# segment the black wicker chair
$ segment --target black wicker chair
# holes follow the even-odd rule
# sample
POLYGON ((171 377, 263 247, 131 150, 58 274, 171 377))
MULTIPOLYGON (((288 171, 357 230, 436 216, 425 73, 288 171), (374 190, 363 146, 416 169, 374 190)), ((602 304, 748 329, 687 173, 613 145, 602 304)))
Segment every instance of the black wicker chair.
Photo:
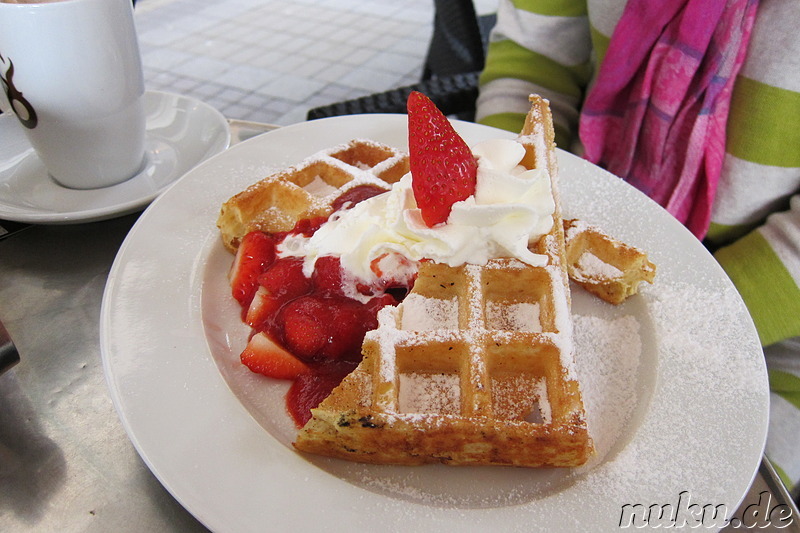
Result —
POLYGON ((484 33, 474 8, 472 0, 434 0, 434 17, 432 34, 425 62, 422 79, 426 80, 435 77, 449 76, 463 73, 480 71, 484 67, 486 41, 488 41, 488 30, 484 33))
POLYGON ((496 20, 496 15, 492 14, 477 17, 472 0, 434 0, 435 8, 433 31, 420 83, 311 109, 307 114, 308 120, 341 115, 367 113, 405 113, 408 94, 415 90, 423 92, 434 101, 444 114, 464 120, 474 121, 475 102, 478 95, 478 76, 484 65, 488 35, 496 20))

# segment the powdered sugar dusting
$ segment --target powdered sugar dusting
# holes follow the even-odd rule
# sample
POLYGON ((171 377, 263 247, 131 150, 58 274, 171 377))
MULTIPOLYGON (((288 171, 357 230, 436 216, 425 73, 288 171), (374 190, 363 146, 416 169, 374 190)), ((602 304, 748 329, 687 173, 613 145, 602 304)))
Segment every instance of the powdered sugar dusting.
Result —
MULTIPOLYGON (((719 480, 747 479, 749 475, 739 462, 709 458, 709 450, 717 450, 715 455, 729 457, 745 457, 752 452, 753 437, 739 433, 741 427, 757 428, 761 425, 756 417, 764 417, 761 409, 729 411, 720 407, 741 405, 755 407, 766 405, 766 391, 763 361, 752 355, 761 351, 748 324, 742 324, 741 307, 738 295, 731 286, 723 286, 710 290, 683 283, 660 286, 660 291, 645 294, 653 321, 658 349, 657 369, 658 377, 653 392, 658 408, 648 410, 635 437, 614 457, 589 474, 582 485, 587 491, 607 497, 604 486, 639 494, 646 502, 649 494, 675 494, 689 489, 694 501, 721 503, 728 490, 719 480), (637 466, 645 461, 651 464, 669 464, 670 468, 660 469, 656 472, 644 472, 637 466), (727 411, 731 417, 722 421, 717 417, 727 411), (714 431, 697 429, 714 427, 714 431), (687 487, 687 479, 695 480, 687 487)), ((732 509, 736 502, 728 502, 732 509)))
POLYGON ((552 293, 553 311, 555 319, 555 325, 558 335, 554 335, 553 339, 560 351, 561 358, 560 362, 568 378, 574 379, 575 371, 573 322, 571 316, 567 286, 562 281, 563 272, 559 266, 549 265, 546 269, 550 272, 552 293))
POLYGON ((552 419, 552 411, 548 398, 546 380, 540 377, 533 377, 523 374, 515 374, 502 379, 497 376, 493 376, 491 383, 494 411, 497 416, 514 420, 524 420, 534 423, 550 423, 552 419))
POLYGON ((334 187, 325 181, 319 176, 317 174, 313 180, 303 187, 307 191, 314 196, 319 197, 326 197, 338 192, 338 188, 334 187))
POLYGON ((572 219, 570 223, 565 232, 565 238, 568 240, 574 239, 578 235, 584 232, 589 230, 593 226, 589 224, 583 219, 572 219))
POLYGON ((638 401, 636 382, 642 347, 638 322, 634 316, 625 316, 610 320, 590 316, 575 316, 577 355, 577 370, 581 385, 588 426, 596 448, 596 457, 591 461, 590 468, 603 460, 622 434, 638 401))
POLYGON ((586 276, 599 279, 611 279, 620 278, 623 273, 619 269, 612 265, 601 260, 593 254, 587 251, 582 254, 578 261, 577 266, 586 276))
MULTIPOLYGON (((552 419, 552 408, 548 398, 546 381, 542 379, 536 383, 535 390, 533 395, 537 400, 537 404, 538 414, 541 419, 542 423, 550 423, 552 419)), ((527 420, 531 421, 530 414, 527 420)))
POLYGON ((405 298, 401 310, 401 329, 408 331, 427 331, 443 329, 458 330, 458 303, 455 298, 448 300, 433 298, 427 298, 413 292, 405 298))
POLYGON ((486 307, 486 316, 487 326, 491 329, 514 331, 541 332, 542 330, 539 316, 540 310, 539 303, 498 304, 494 302, 487 302, 486 307))
POLYGON ((399 378, 399 387, 398 402, 400 412, 410 413, 458 414, 460 410, 460 396, 459 375, 450 373, 400 373, 399 378))

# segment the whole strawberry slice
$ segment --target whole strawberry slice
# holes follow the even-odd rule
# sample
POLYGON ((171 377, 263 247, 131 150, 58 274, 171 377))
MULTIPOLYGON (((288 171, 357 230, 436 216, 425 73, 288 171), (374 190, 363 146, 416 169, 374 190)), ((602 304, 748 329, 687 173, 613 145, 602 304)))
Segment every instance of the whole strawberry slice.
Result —
POLYGON ((296 257, 277 258, 257 279, 258 287, 245 315, 245 322, 258 331, 266 331, 277 338, 280 330, 276 321, 276 317, 281 307, 292 300, 309 292, 312 288, 311 280, 303 275, 303 259, 296 257))
POLYGON ((245 308, 249 306, 258 288, 258 278, 273 262, 275 258, 275 243, 268 235, 259 231, 254 231, 245 235, 238 248, 230 273, 230 279, 233 297, 245 308))
POLYGON ((429 98, 420 92, 415 91, 410 94, 407 102, 409 139, 409 162, 412 175, 412 189, 423 220, 430 227, 446 221, 454 203, 465 199, 474 194, 477 174, 477 163, 467 144, 456 132, 449 121, 429 98))
POLYGON ((262 331, 252 336, 240 357, 242 363, 254 372, 278 379, 292 379, 309 372, 311 368, 271 340, 267 334, 262 331))

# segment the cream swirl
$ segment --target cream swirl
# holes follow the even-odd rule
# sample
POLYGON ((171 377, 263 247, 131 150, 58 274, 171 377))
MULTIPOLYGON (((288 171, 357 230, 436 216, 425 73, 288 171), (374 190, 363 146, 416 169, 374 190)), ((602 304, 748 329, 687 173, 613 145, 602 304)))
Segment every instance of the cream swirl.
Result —
POLYGON ((533 266, 545 265, 547 257, 529 252, 528 245, 552 229, 554 205, 549 175, 545 169, 526 169, 520 165, 526 149, 514 140, 491 140, 476 145, 471 149, 479 162, 475 195, 453 205, 447 222, 429 228, 422 220, 411 186, 411 175, 407 174, 387 192, 361 202, 351 209, 335 213, 311 238, 293 237, 286 239, 279 249, 280 255, 305 256, 305 270, 310 276, 317 258, 330 255, 340 257, 342 267, 358 278, 370 282, 377 279, 373 267, 380 258, 397 254, 410 260, 412 269, 421 259, 429 259, 452 266, 458 266, 466 263, 482 265, 492 258, 513 257, 533 266))

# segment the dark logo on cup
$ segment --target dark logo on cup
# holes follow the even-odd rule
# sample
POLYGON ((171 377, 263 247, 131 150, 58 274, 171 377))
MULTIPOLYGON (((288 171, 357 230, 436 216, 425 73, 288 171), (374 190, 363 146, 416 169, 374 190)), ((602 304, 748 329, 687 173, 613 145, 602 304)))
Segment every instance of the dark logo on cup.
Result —
MULTIPOLYGON (((8 67, 4 73, 0 73, 0 82, 2 82, 3 89, 14 112, 22 125, 29 129, 35 128, 38 122, 37 114, 30 103, 25 99, 21 91, 16 88, 13 83, 14 67, 13 63, 9 57, 7 61, 8 67)), ((6 64, 6 60, 0 53, 0 64, 6 64)))

